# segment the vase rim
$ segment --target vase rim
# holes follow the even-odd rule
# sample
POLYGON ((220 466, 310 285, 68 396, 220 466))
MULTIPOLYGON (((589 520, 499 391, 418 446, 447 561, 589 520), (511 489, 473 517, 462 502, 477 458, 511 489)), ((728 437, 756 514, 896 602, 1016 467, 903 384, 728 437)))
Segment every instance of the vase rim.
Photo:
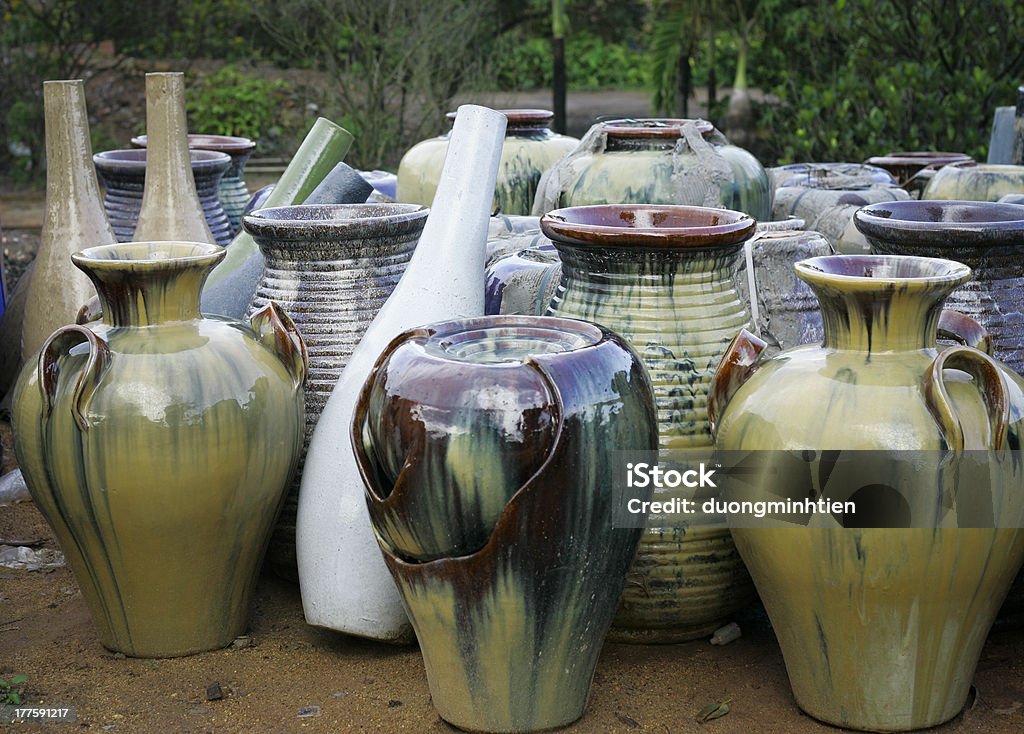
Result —
POLYGON ((715 128, 711 123, 700 118, 619 118, 598 123, 608 136, 614 138, 639 138, 678 139, 682 135, 681 131, 684 124, 692 122, 696 124, 698 131, 703 135, 713 132, 715 128))
MULTIPOLYGON (((147 158, 147 148, 131 148, 103 151, 93 155, 94 164, 109 170, 132 170, 145 171, 147 158)), ((192 168, 196 170, 226 168, 231 165, 231 156, 223 152, 208 150, 190 149, 190 159, 192 168)))
POLYGON ((907 200, 871 204, 856 211, 854 215, 855 227, 870 240, 912 245, 926 245, 938 248, 973 245, 1024 244, 1024 205, 1007 203, 954 200, 907 200))
MULTIPOLYGON (((255 150, 256 142, 245 137, 213 134, 206 134, 188 133, 188 144, 190 149, 216 151, 227 153, 240 153, 255 150)), ((140 135, 131 138, 132 145, 141 148, 147 148, 148 135, 140 135)))
POLYGON ((897 151, 878 156, 874 156, 866 160, 867 164, 876 166, 885 165, 897 165, 921 163, 933 163, 944 160, 951 162, 973 162, 974 158, 962 152, 944 151, 897 151))
POLYGON ((164 271, 180 270, 198 266, 211 267, 222 260, 227 253, 224 247, 200 242, 180 241, 143 241, 118 243, 87 248, 72 254, 71 258, 76 265, 94 271, 121 271, 125 270, 164 271))
POLYGON ((907 255, 825 255, 797 261, 793 266, 799 278, 812 285, 827 285, 847 291, 890 291, 897 287, 912 291, 925 291, 940 288, 952 289, 970 279, 973 271, 966 265, 955 260, 907 255))
POLYGON ((771 170, 778 181, 775 189, 791 186, 803 188, 847 188, 881 184, 895 186, 899 185, 897 179, 886 169, 873 164, 869 161, 865 163, 839 162, 800 162, 777 167, 771 170), (845 177, 852 180, 848 182, 841 181, 845 177))
POLYGON ((1004 164, 997 163, 979 162, 973 159, 970 159, 951 163, 943 167, 943 169, 960 170, 969 170, 973 172, 985 174, 1006 174, 1011 175, 1024 176, 1024 165, 1004 164))
POLYGON ((524 364, 539 356, 573 352, 598 345, 607 338, 607 331, 598 325, 577 319, 554 316, 493 315, 455 319, 426 325, 419 330, 422 335, 424 349, 446 360, 474 364, 484 367, 505 367, 524 364), (496 347, 502 343, 509 352, 503 356, 496 347))
POLYGON ((416 204, 398 203, 353 203, 349 204, 303 204, 259 209, 242 217, 243 228, 252 236, 269 240, 317 240, 414 232, 422 228, 430 211, 428 207, 416 204))
POLYGON ((619 248, 667 248, 713 247, 737 245, 748 239, 755 231, 756 221, 749 215, 733 210, 680 205, 636 204, 600 204, 562 208, 549 212, 540 219, 542 232, 557 244, 612 246, 619 248))

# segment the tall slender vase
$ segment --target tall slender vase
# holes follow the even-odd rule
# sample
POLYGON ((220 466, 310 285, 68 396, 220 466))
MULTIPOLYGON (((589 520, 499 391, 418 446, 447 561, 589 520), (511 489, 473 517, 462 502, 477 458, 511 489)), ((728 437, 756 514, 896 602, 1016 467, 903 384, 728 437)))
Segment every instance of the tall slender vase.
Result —
POLYGON ((221 247, 198 243, 144 242, 93 247, 74 254, 74 263, 87 272, 100 294, 105 321, 59 328, 23 370, 15 392, 13 417, 17 456, 35 502, 53 528, 79 584, 105 647, 142 658, 178 656, 225 646, 244 631, 260 562, 301 444, 305 349, 289 318, 273 304, 254 316, 250 325, 200 316, 199 294, 204 277, 223 254, 221 247))
MULTIPOLYGON (((324 178, 347 153, 354 137, 343 128, 324 118, 318 118, 294 155, 273 190, 263 203, 264 207, 276 207, 302 203, 324 178)), ((210 275, 202 296, 202 309, 204 313, 221 314, 240 319, 247 312, 264 269, 263 256, 251 235, 243 231, 237 234, 227 249, 227 256, 210 275)))
POLYGON ((382 559, 369 520, 362 482, 351 446, 349 431, 358 395, 376 359, 390 341, 402 331, 432 321, 482 315, 484 310, 484 260, 490 210, 505 130, 506 117, 488 108, 468 105, 459 108, 440 185, 418 245, 402 279, 368 329, 333 390, 310 443, 301 485, 296 534, 299 575, 306 620, 312 624, 370 638, 392 641, 412 641, 413 634, 398 593, 382 559))
POLYGON ((78 270, 71 261, 71 254, 87 247, 115 243, 115 237, 103 209, 92 153, 83 81, 44 81, 44 96, 47 160, 47 183, 46 212, 40 245, 28 286, 21 339, 21 354, 26 358, 38 351, 52 332, 59 327, 74 323, 80 308, 95 296, 95 289, 86 275, 78 270))
MULTIPOLYGON (((594 205, 555 210, 541 218, 542 229, 558 250, 562 263, 561 282, 548 313, 596 322, 624 336, 637 351, 650 371, 658 409, 660 449, 713 450, 706 407, 713 372, 735 332, 749 325, 749 317, 734 278, 746 241, 756 230, 753 218, 735 211, 671 205, 594 205)), ((677 642, 708 635, 754 598, 754 590, 722 516, 695 513, 671 527, 649 527, 644 532, 609 639, 646 643, 677 642)), ((672 490, 659 489, 654 500, 669 499, 672 490)))
POLYGON ((290 313, 306 344, 310 361, 305 393, 305 428, 303 452, 268 551, 267 564, 280 575, 298 581, 295 546, 295 524, 306 449, 322 411, 347 362, 368 327, 401 278, 412 255, 427 216, 427 209, 416 205, 390 204, 356 204, 325 206, 303 205, 260 210, 244 218, 244 228, 256 239, 267 265, 249 312, 254 313, 273 301, 290 313))
POLYGON ((151 241, 174 240, 216 244, 200 202, 193 177, 187 135, 188 131, 185 108, 184 74, 179 72, 146 73, 147 127, 148 140, 145 185, 138 223, 133 237, 134 241, 151 241))

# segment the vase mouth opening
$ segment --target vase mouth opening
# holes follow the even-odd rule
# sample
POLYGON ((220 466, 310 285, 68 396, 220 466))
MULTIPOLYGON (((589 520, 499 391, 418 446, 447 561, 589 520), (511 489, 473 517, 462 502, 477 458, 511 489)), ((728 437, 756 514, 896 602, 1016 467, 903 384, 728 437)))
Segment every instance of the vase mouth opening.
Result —
POLYGON ((263 208, 242 217, 243 228, 251 235, 268 239, 293 240, 312 240, 349 236, 398 234, 420 230, 424 225, 430 209, 422 205, 401 203, 364 203, 360 204, 297 205, 263 208))
POLYGON ((600 327, 580 320, 556 317, 512 316, 492 316, 457 320, 430 325, 424 349, 450 360, 485 365, 520 365, 538 356, 560 354, 595 346, 603 340, 604 332, 600 327))
POLYGON ((973 158, 965 153, 950 151, 895 151, 882 156, 876 156, 867 160, 869 164, 878 165, 880 161, 891 164, 908 163, 932 163, 936 161, 947 160, 951 162, 974 162, 973 158))
MULTIPOLYGON (((213 134, 203 134, 189 133, 188 138, 188 144, 190 149, 229 153, 240 153, 254 150, 257 144, 250 139, 244 137, 213 134)), ((142 148, 147 148, 148 135, 141 135, 130 138, 132 145, 142 148)))
POLYGON ((92 271, 122 270, 127 266, 132 268, 153 271, 168 270, 178 270, 198 266, 211 267, 224 258, 226 251, 224 247, 205 243, 181 241, 146 241, 144 242, 128 242, 87 248, 72 254, 72 260, 77 266, 87 268, 92 271))
POLYGON ((711 247, 737 245, 748 239, 756 230, 756 221, 749 215, 733 210, 680 205, 630 204, 600 204, 552 210, 540 219, 542 232, 557 244, 594 245, 598 246, 671 248, 676 247, 711 247))
POLYGON ((798 276, 810 285, 826 285, 845 290, 890 290, 901 288, 911 291, 924 291, 938 288, 951 290, 971 278, 972 272, 969 267, 957 261, 935 258, 900 255, 830 255, 811 258, 796 262, 794 267, 798 276))
POLYGON ((609 138, 640 138, 677 139, 681 137, 683 126, 689 123, 694 123, 701 134, 706 135, 714 131, 714 126, 708 121, 698 118, 622 118, 599 122, 601 128, 609 138))
POLYGON ((939 249, 971 245, 989 245, 1024 244, 1024 205, 1007 203, 949 200, 907 200, 871 204, 856 211, 854 215, 855 226, 872 244, 897 243, 901 245, 921 245, 939 249))
POLYGON ((779 178, 776 188, 788 187, 815 188, 834 190, 860 190, 881 185, 897 186, 898 182, 889 171, 875 165, 844 162, 809 162, 793 164, 775 169, 779 178))
MULTIPOLYGON (((132 148, 104 151, 93 155, 94 165, 110 170, 135 170, 144 171, 147 163, 147 148, 132 148)), ((226 169, 231 164, 231 158, 227 153, 211 150, 189 149, 190 159, 193 170, 216 169, 220 167, 226 169)))

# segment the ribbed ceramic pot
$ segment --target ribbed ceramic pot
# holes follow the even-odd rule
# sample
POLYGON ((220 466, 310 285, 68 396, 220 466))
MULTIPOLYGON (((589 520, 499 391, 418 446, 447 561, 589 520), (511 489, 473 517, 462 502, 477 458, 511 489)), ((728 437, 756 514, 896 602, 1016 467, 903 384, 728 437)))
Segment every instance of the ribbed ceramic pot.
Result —
MULTIPOLYGON (((543 231, 553 241, 562 262, 561 281, 548 313, 594 321, 622 335, 636 349, 650 373, 658 407, 659 449, 713 449, 705 407, 714 369, 735 332, 749 325, 749 316, 735 280, 745 241, 755 232, 754 219, 735 211, 666 205, 597 205, 554 210, 541 219, 543 231)), ((754 589, 721 516, 695 513, 676 526, 646 528, 609 639, 638 642, 676 642, 708 635, 754 598, 754 589)), ((670 499, 671 489, 656 491, 656 500, 670 499)))
MULTIPOLYGON (((132 242, 142 204, 146 172, 146 149, 125 149, 101 152, 93 156, 97 172, 104 186, 104 207, 119 242, 132 242)), ((231 240, 231 224, 218 196, 219 183, 232 164, 232 160, 227 154, 213 151, 191 150, 190 155, 194 181, 206 222, 219 245, 227 245, 231 240)))
POLYGON ((262 209, 243 218, 243 225, 259 246, 267 265, 249 310, 251 314, 273 301, 294 315, 294 322, 305 341, 310 359, 305 391, 305 436, 299 464, 272 540, 266 563, 283 577, 297 581, 295 523, 306 450, 321 413, 352 352, 406 270, 429 211, 415 204, 349 204, 318 206, 303 205, 262 209))
POLYGON ((726 137, 705 120, 657 119, 606 121, 593 126, 578 146, 548 172, 540 183, 532 214, 541 215, 555 208, 607 203, 658 204, 677 204, 727 208, 744 212, 759 220, 771 219, 772 191, 766 171, 752 154, 729 143, 726 137))
POLYGON ((942 200, 960 200, 990 202, 996 202, 1005 195, 1024 193, 1024 165, 1005 165, 970 162, 956 163, 942 167, 931 179, 921 195, 921 199, 942 200))
MULTIPOLYGON (((871 500, 861 500, 854 516, 813 515, 805 526, 781 520, 746 520, 732 531, 778 637, 797 704, 809 715, 836 726, 874 731, 902 731, 938 725, 962 710, 986 635, 1024 557, 1024 466, 1015 455, 1024 434, 1024 381, 1009 369, 971 346, 938 347, 936 335, 944 299, 971 276, 966 265, 948 260, 892 256, 835 256, 805 260, 795 266, 820 299, 825 328, 824 344, 794 348, 758 364, 763 343, 742 332, 718 368, 710 409, 720 451, 754 451, 767 458, 755 499, 796 500, 828 495, 864 463, 836 461, 846 452, 888 451, 871 488, 900 488, 912 521, 879 528, 856 517, 872 511, 871 500), (991 451, 988 469, 992 496, 990 526, 949 522, 947 497, 957 497, 959 468, 965 449, 991 451)), ((960 490, 975 497, 985 488, 974 483, 960 490)))
POLYGON ((964 263, 972 269, 974 277, 948 297, 948 307, 965 314, 979 322, 991 335, 994 356, 1020 373, 1024 368, 1024 206, 986 202, 960 201, 909 201, 875 205, 862 209, 855 217, 855 224, 865 235, 876 253, 946 258, 964 263))
MULTIPOLYGON (((235 136, 204 134, 188 134, 188 142, 190 149, 212 151, 225 153, 231 157, 231 163, 218 184, 217 196, 230 222, 231 236, 235 235, 241 227, 241 216, 251 196, 243 179, 244 169, 246 164, 256 148, 256 143, 248 138, 235 136)), ((145 148, 147 144, 147 135, 142 135, 131 138, 131 143, 138 147, 145 148)), ((218 237, 218 244, 223 244, 218 237)))
POLYGON ((444 720, 469 731, 532 732, 568 725, 583 714, 597 660, 642 530, 614 527, 612 482, 617 450, 653 451, 657 445, 657 424, 651 384, 638 356, 624 339, 596 325, 570 319, 543 317, 486 317, 433 324, 401 334, 385 349, 366 381, 353 420, 352 437, 376 537, 414 627, 424 659, 432 702, 444 720))
POLYGON ((104 646, 131 656, 168 658, 226 646, 245 630, 249 604, 267 542, 301 449, 305 351, 301 339, 285 313, 272 304, 255 315, 250 325, 224 319, 205 319, 198 312, 201 282, 224 254, 221 247, 195 243, 143 242, 88 248, 72 258, 90 276, 101 298, 104 322, 59 328, 24 369, 15 392, 13 418, 18 459, 35 502, 53 528, 85 598, 104 646))
MULTIPOLYGON (((541 175, 575 147, 579 141, 575 138, 554 133, 548 128, 554 117, 551 111, 531 109, 500 110, 508 120, 496 185, 493 212, 506 215, 529 215, 541 175)), ((430 206, 434 198, 448 146, 450 133, 418 143, 406 153, 399 165, 396 197, 398 201, 430 206)), ((456 113, 449 113, 448 118, 453 121, 456 113)))

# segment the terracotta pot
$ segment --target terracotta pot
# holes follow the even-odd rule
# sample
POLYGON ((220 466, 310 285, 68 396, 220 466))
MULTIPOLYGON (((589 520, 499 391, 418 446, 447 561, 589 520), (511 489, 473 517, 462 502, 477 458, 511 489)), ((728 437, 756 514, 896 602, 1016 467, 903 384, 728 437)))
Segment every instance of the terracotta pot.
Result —
MULTIPOLYGON (((555 210, 541 219, 542 230, 554 243, 562 262, 561 283, 548 313, 594 321, 622 335, 637 350, 650 373, 658 408, 660 449, 712 450, 712 440, 704 408, 714 369, 736 331, 751 324, 734 276, 745 242, 755 231, 754 219, 735 211, 664 205, 601 205, 555 210)), ((754 598, 754 589, 733 544, 723 517, 694 513, 686 526, 646 528, 609 638, 617 641, 676 642, 708 635, 754 598)), ((655 500, 669 499, 670 489, 657 490, 655 500)))
POLYGON ((296 533, 298 565, 305 617, 309 623, 360 636, 392 642, 412 642, 412 630, 369 523, 363 485, 349 439, 353 413, 360 390, 378 355, 400 332, 432 321, 482 315, 484 254, 490 207, 505 133, 505 116, 487 108, 465 105, 456 120, 440 186, 414 254, 403 277, 366 332, 338 380, 321 415, 307 452, 300 491, 296 533))
POLYGON ((254 314, 273 301, 295 316, 294 321, 308 348, 309 370, 305 392, 305 436, 300 463, 273 536, 266 564, 287 579, 298 581, 295 545, 295 524, 304 456, 321 412, 354 349, 404 273, 426 219, 427 209, 414 205, 347 205, 265 208, 246 216, 242 224, 260 247, 267 265, 249 312, 254 314))
MULTIPOLYGON (((548 128, 555 117, 551 111, 528 109, 501 110, 508 120, 495 191, 492 212, 507 215, 529 215, 541 175, 576 146, 579 141, 575 138, 554 133, 548 128)), ((399 166, 396 196, 398 201, 420 204, 428 206, 432 204, 447 151, 450 133, 418 143, 405 154, 399 166)), ((448 120, 454 121, 456 113, 449 113, 448 120)))
MULTIPOLYGON (((709 407, 719 450, 756 452, 765 462, 751 499, 796 500, 829 495, 835 486, 859 487, 855 514, 814 514, 803 523, 769 518, 734 523, 732 534, 756 584, 780 644, 797 704, 808 714, 833 725, 873 731, 900 731, 935 726, 955 716, 963 707, 985 637, 1023 557, 1024 466, 1008 452, 1024 438, 1024 381, 1008 368, 970 346, 939 347, 936 340, 943 300, 970 277, 969 267, 953 261, 901 256, 835 256, 809 259, 795 266, 820 299, 825 329, 824 344, 796 347, 760 363, 757 356, 765 344, 744 332, 734 341, 717 371, 709 407), (964 450, 990 452, 984 464, 992 487, 989 528, 949 519, 946 500, 955 496, 958 509, 985 488, 973 482, 957 491, 964 450), (906 510, 890 527, 888 514, 881 527, 860 518, 897 496, 906 510), (862 486, 865 451, 886 452, 870 487, 862 486)), ((973 331, 960 333, 961 341, 977 342, 978 326, 960 317, 973 331)))
MULTIPOLYGON (((242 177, 246 164, 256 148, 256 143, 248 138, 233 136, 205 134, 188 134, 188 142, 190 149, 211 151, 224 153, 230 156, 231 162, 217 186, 217 196, 230 222, 230 236, 228 241, 240 230, 242 213, 251 196, 242 177)), ((131 138, 132 145, 143 148, 147 147, 147 135, 142 135, 131 138)), ((214 232, 219 244, 225 244, 218 235, 214 232)), ((199 190, 200 199, 203 200, 203 192, 199 190)), ((208 212, 206 221, 210 222, 210 217, 208 212)), ((197 179, 197 190, 201 188, 197 179)), ((204 200, 204 210, 208 209, 204 200)))
POLYGON ((613 474, 619 467, 617 450, 651 451, 657 447, 657 422, 651 385, 637 355, 622 338, 590 323, 556 318, 488 317, 438 323, 403 333, 386 348, 368 377, 356 410, 351 434, 378 543, 417 633, 434 705, 444 720, 471 731, 530 732, 565 726, 582 716, 598 657, 642 529, 614 528, 613 474))
POLYGON ((752 154, 732 144, 709 123, 703 120, 647 119, 606 121, 593 126, 577 147, 546 174, 539 186, 532 213, 539 216, 555 208, 605 203, 674 204, 720 207, 742 211, 759 220, 769 219, 772 211, 772 192, 767 173, 752 154))
POLYGON ((931 178, 921 195, 921 199, 940 200, 962 200, 995 202, 1007 194, 1017 194, 1024 193, 1024 165, 1011 165, 983 164, 971 162, 949 164, 943 167, 931 178))
MULTIPOLYGON (((147 165, 147 151, 136 149, 104 151, 93 156, 93 161, 104 186, 103 205, 119 242, 133 241, 142 204, 147 165)), ((232 162, 227 154, 208 151, 192 150, 189 154, 194 185, 208 226, 217 244, 226 245, 231 241, 231 224, 218 196, 218 186, 232 162)))
POLYGON ((199 293, 205 275, 223 255, 223 248, 198 243, 144 242, 90 248, 74 254, 74 262, 92 278, 102 301, 104 322, 57 329, 23 371, 15 393, 13 418, 18 461, 36 504, 54 530, 86 600, 104 647, 136 657, 169 657, 224 647, 245 630, 250 599, 269 535, 301 448, 305 349, 284 311, 269 305, 248 324, 200 316, 199 293))

